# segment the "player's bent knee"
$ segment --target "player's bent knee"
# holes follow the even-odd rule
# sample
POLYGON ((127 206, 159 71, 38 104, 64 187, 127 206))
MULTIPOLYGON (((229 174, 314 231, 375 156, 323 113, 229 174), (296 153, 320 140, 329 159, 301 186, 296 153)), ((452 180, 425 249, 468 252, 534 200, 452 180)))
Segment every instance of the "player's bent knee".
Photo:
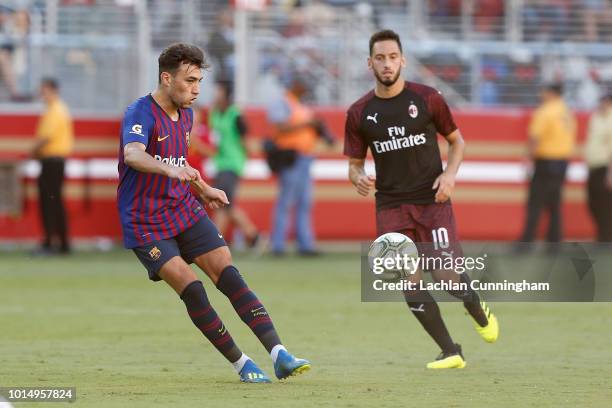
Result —
POLYGON ((232 264, 232 257, 228 247, 224 246, 215 249, 199 256, 194 259, 194 262, 208 275, 215 285, 224 269, 232 264))
POLYGON ((158 272, 159 277, 161 278, 180 295, 187 286, 193 281, 198 279, 196 274, 186 262, 180 256, 175 256, 163 265, 158 272))

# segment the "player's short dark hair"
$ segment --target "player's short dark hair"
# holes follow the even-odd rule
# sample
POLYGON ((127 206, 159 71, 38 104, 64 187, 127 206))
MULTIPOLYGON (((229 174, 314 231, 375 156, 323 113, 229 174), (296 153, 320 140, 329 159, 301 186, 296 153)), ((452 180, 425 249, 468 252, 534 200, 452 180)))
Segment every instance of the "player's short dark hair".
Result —
POLYGON ((223 89, 228 100, 232 100, 234 90, 234 86, 233 82, 225 79, 220 79, 216 81, 216 85, 223 89))
POLYGON ((555 94, 561 96, 563 93, 563 84, 559 82, 554 82, 552 83, 548 83, 543 86, 544 90, 555 94))
POLYGON ((56 78, 48 77, 43 77, 40 82, 40 86, 48 88, 58 92, 59 89, 59 83, 56 78))
POLYGON ((392 30, 386 29, 377 32, 373 34, 370 38, 369 43, 369 49, 370 55, 372 55, 373 49, 374 44, 381 41, 390 40, 395 41, 398 45, 401 53, 402 51, 402 46, 400 38, 398 34, 392 30))
POLYGON ((159 66, 158 81, 161 82, 161 74, 164 72, 170 72, 173 76, 182 64, 193 65, 205 70, 209 65, 205 58, 203 51, 198 47, 194 45, 185 43, 176 43, 169 46, 163 50, 158 59, 159 66))

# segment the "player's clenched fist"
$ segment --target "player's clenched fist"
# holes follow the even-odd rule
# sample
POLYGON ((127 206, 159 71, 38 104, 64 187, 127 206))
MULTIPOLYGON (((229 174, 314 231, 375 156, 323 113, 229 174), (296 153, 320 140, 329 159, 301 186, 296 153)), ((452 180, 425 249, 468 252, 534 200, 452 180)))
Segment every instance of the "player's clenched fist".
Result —
POLYGON ((183 182, 186 182, 194 180, 200 180, 201 176, 197 170, 189 166, 184 167, 171 167, 168 171, 168 177, 179 180, 183 182))
POLYGON ((209 186, 203 189, 201 196, 204 200, 206 204, 208 204, 211 208, 215 209, 223 207, 229 204, 229 200, 227 198, 226 193, 222 190, 209 186))
POLYGON ((435 197, 435 203, 443 203, 447 201, 450 197, 455 184, 455 177, 448 173, 444 172, 437 177, 433 184, 432 189, 437 190, 435 197))
POLYGON ((367 196, 372 188, 374 187, 375 183, 376 177, 371 175, 360 175, 354 184, 356 188, 358 193, 363 196, 367 196))

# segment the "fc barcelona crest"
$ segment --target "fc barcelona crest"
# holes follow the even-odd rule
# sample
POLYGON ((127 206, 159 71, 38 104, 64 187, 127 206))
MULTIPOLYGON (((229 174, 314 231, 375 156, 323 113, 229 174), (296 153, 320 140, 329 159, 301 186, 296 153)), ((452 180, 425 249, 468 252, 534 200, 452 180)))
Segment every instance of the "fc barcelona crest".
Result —
POLYGON ((155 261, 159 259, 161 255, 161 250, 159 249, 155 246, 149 252, 151 259, 155 261))
POLYGON ((189 131, 185 134, 186 141, 188 148, 190 145, 190 133, 189 131))
POLYGON ((409 116, 412 118, 416 118, 418 115, 418 110, 416 106, 417 105, 411 104, 408 109, 409 116))

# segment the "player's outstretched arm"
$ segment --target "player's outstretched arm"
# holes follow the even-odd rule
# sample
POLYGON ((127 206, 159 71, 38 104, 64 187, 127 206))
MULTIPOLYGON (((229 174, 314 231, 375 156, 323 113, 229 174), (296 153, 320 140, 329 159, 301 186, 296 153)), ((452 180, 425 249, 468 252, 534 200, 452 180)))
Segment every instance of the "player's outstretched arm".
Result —
POLYGON ((141 172, 159 174, 182 181, 188 181, 201 179, 199 172, 187 165, 186 167, 176 167, 167 165, 156 159, 146 152, 146 146, 138 142, 132 142, 124 145, 124 162, 129 166, 141 172))
POLYGON ((358 193, 363 196, 367 196, 369 193, 371 188, 373 188, 375 184, 376 177, 367 175, 364 168, 365 164, 365 159, 351 158, 349 160, 349 179, 355 187, 358 193))
POLYGON ((438 203, 446 202, 450 197, 454 188, 456 175, 463 158, 465 147, 465 143, 459 130, 457 129, 445 137, 449 144, 447 167, 442 174, 434 181, 432 188, 437 191, 435 197, 435 201, 438 203))

